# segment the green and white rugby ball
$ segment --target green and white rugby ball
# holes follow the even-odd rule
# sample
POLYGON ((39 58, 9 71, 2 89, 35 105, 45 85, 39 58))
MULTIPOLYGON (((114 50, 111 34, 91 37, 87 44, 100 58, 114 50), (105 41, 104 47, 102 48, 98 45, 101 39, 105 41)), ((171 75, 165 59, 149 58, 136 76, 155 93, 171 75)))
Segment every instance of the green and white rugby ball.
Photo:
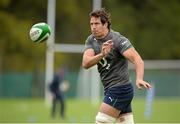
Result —
POLYGON ((29 36, 30 34, 30 38, 33 42, 37 43, 40 43, 46 41, 49 37, 51 33, 51 30, 49 25, 43 22, 35 24, 31 27, 30 31, 29 36))

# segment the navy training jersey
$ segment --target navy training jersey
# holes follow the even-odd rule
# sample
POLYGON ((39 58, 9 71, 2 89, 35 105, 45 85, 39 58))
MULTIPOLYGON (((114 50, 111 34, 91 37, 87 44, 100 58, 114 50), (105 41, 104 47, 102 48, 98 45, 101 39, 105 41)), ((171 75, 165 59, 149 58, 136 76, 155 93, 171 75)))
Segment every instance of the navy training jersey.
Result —
POLYGON ((100 77, 104 87, 104 89, 106 89, 110 87, 117 86, 129 83, 130 81, 130 79, 128 71, 128 62, 122 54, 125 51, 129 48, 133 47, 129 40, 123 36, 119 33, 112 30, 110 30, 110 31, 106 37, 102 39, 97 39, 91 34, 87 39, 85 45, 85 50, 91 48, 94 50, 95 54, 96 55, 100 53, 101 51, 101 45, 108 40, 112 39, 113 45, 113 47, 108 55, 102 59, 101 59, 97 65, 98 69, 99 74, 100 72, 100 77))

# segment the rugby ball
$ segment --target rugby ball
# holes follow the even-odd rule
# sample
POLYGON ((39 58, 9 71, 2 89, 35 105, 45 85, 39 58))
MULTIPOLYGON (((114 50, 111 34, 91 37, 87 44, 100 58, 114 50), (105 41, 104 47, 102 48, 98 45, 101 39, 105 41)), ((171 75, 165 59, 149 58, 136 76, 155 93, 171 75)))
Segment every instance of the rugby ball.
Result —
POLYGON ((29 33, 30 37, 31 40, 36 43, 40 43, 46 41, 49 37, 51 33, 51 30, 49 25, 43 22, 35 24, 31 27, 31 28, 29 33))

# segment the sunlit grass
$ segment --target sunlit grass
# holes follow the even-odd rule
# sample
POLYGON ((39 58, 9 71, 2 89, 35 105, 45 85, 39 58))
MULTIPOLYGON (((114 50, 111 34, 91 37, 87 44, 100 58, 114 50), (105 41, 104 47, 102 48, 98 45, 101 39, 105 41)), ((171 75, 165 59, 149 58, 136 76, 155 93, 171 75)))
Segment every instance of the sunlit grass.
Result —
MULTIPOLYGON (((52 119, 50 115, 50 107, 46 106, 43 99, 1 99, 0 102, 0 122, 3 123, 7 122, 12 123, 16 122, 17 123, 29 123, 33 122, 40 123, 40 122, 47 123, 57 122, 62 123, 66 123, 64 122, 71 123, 79 123, 92 122, 93 124, 95 116, 98 110, 99 104, 94 105, 89 101, 87 100, 69 99, 66 101, 66 117, 63 121, 60 117, 60 115, 57 111, 57 115, 55 119, 52 119)), ((145 104, 145 100, 143 99, 134 99, 133 104, 134 116, 135 122, 142 123, 180 123, 180 99, 155 99, 155 100, 152 106, 153 107, 152 112, 152 116, 148 119, 147 120, 144 116, 145 104)), ((58 108, 58 112, 60 108, 58 108)))

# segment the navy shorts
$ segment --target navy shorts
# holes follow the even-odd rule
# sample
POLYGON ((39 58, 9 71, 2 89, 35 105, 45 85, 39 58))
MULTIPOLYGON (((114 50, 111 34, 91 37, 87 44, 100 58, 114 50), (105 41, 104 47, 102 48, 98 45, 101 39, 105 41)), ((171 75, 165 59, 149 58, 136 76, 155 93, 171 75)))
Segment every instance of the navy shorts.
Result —
POLYGON ((121 111, 120 115, 121 114, 128 113, 132 112, 131 106, 131 102, 133 98, 134 94, 133 87, 131 83, 128 83, 128 84, 112 87, 106 90, 105 90, 104 94, 105 96, 103 102, 110 105, 111 106, 121 111))

